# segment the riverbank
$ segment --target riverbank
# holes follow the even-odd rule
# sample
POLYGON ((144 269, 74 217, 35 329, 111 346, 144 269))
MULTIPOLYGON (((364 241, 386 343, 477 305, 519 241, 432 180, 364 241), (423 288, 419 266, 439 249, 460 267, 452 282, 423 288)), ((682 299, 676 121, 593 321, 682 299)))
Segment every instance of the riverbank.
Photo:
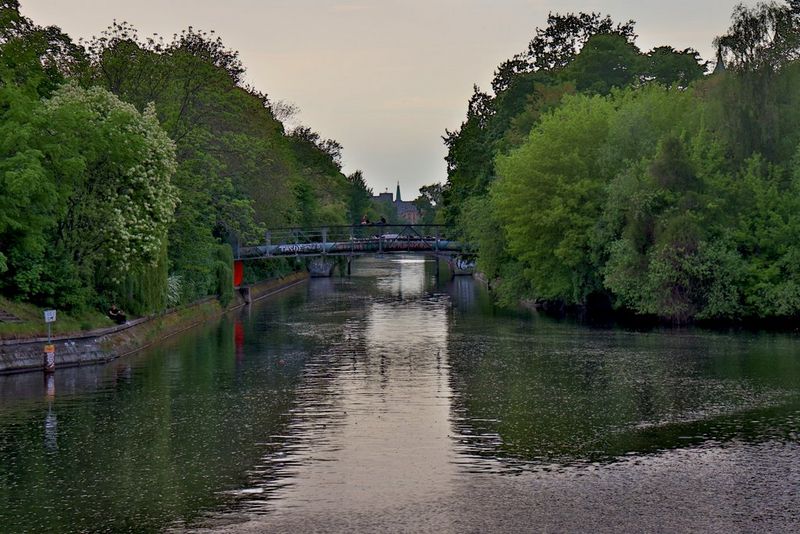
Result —
MULTIPOLYGON (((43 321, 43 312, 45 308, 26 302, 21 302, 0 296, 0 340, 19 339, 24 339, 47 336, 47 326, 43 321)), ((58 310, 57 321, 51 324, 52 334, 60 336, 75 335, 90 331, 114 327, 115 323, 105 314, 99 310, 91 309, 80 310, 68 312, 64 310, 58 310)))
MULTIPOLYGON (((136 319, 121 325, 73 334, 53 336, 52 343, 55 347, 56 369, 60 368, 103 363, 139 351, 165 339, 241 307, 250 302, 260 300, 302 282, 308 278, 308 273, 295 273, 284 277, 270 280, 247 287, 247 291, 237 292, 234 299, 227 307, 223 307, 215 297, 209 297, 189 305, 167 311, 154 316, 136 319)), ((47 337, 32 337, 24 339, 12 339, 0 340, 0 374, 41 371, 43 366, 43 350, 47 337)))

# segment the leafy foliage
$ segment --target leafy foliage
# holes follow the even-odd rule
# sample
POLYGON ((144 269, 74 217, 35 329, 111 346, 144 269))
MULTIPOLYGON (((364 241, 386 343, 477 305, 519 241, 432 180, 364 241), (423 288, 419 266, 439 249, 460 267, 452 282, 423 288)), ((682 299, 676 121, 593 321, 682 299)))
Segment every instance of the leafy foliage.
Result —
POLYGON ((500 65, 491 95, 476 90, 461 130, 446 133, 449 172, 444 197, 448 217, 459 222, 467 239, 479 245, 478 267, 491 279, 498 299, 506 305, 528 297, 542 302, 584 306, 598 298, 624 309, 677 322, 758 317, 795 317, 800 315, 799 246, 796 242, 800 223, 798 97, 800 13, 795 2, 788 6, 772 3, 736 8, 730 32, 717 40, 729 71, 703 78, 705 65, 693 49, 679 51, 664 45, 642 55, 635 46, 633 31, 609 30, 610 21, 586 15, 550 18, 551 26, 538 32, 530 51, 500 65))
POLYGON ((607 95, 612 89, 648 83, 685 86, 702 76, 705 67, 694 50, 677 51, 669 47, 659 47, 643 55, 635 45, 634 22, 616 23, 609 17, 594 13, 549 14, 546 28, 537 30, 526 51, 502 63, 495 72, 492 84, 493 95, 475 87, 469 102, 466 119, 458 130, 445 132, 444 141, 448 151, 446 158, 448 173, 443 205, 444 220, 450 223, 460 221, 460 209, 470 197, 484 196, 497 175, 495 164, 496 156, 505 154, 524 143, 531 131, 544 114, 558 106, 563 96, 578 91, 607 95))
MULTIPOLYGON (((361 175, 350 182, 341 172, 341 145, 303 126, 288 134, 274 113, 288 116, 293 110, 244 83, 244 68, 238 55, 213 34, 189 28, 169 40, 141 37, 128 23, 115 23, 85 46, 76 45, 56 27, 41 28, 20 14, 17 0, 0 2, 0 290, 4 295, 62 308, 99 307, 117 302, 133 315, 149 313, 215 293, 224 301, 232 299, 231 246, 262 239, 266 228, 300 224, 336 224, 348 221, 368 190, 361 175)), ((264 276, 290 268, 282 264, 255 269, 264 276)))
POLYGON ((549 300, 562 299, 569 303, 581 302, 598 284, 591 263, 591 230, 601 207, 602 190, 609 177, 610 171, 603 168, 601 146, 608 136, 609 120, 612 109, 610 102, 600 97, 574 97, 566 100, 564 105, 543 119, 532 133, 528 142, 509 156, 498 160, 498 171, 502 178, 492 186, 492 203, 505 230, 509 254, 521 261, 538 298, 549 300))

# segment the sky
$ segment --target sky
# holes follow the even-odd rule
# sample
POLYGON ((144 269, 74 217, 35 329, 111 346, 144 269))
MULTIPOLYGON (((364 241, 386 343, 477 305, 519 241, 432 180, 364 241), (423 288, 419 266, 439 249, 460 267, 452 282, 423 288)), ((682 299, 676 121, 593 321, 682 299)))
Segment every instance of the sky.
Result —
POLYGON ((595 11, 611 15, 615 21, 636 20, 637 45, 644 51, 660 45, 697 49, 705 59, 713 59, 712 40, 728 29, 734 0, 246 0, 21 0, 22 12, 40 25, 58 25, 75 40, 99 34, 115 20, 131 22, 143 37, 156 33, 168 38, 190 25, 197 30, 214 30, 229 48, 237 50, 247 70, 246 80, 274 100, 292 103, 301 110, 293 120, 343 144, 344 173, 361 169, 374 192, 394 191, 398 180, 405 200, 415 198, 421 185, 446 181, 445 148, 440 137, 448 130, 457 129, 466 116, 466 106, 474 84, 488 90, 494 69, 504 60, 525 49, 537 27, 545 27, 548 12, 595 11))

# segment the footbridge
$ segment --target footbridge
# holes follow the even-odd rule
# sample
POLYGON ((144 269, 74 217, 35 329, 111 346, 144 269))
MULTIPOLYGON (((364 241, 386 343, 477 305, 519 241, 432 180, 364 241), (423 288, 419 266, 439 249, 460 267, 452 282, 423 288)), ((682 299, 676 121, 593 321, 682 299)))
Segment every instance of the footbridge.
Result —
POLYGON ((373 224, 375 225, 331 226, 308 228, 280 228, 266 232, 264 243, 236 247, 235 256, 237 261, 288 257, 313 259, 310 268, 312 274, 319 274, 313 265, 322 265, 321 272, 324 273, 328 265, 333 266, 333 261, 325 261, 327 257, 346 256, 348 261, 348 273, 350 269, 350 261, 353 257, 367 255, 404 254, 429 255, 444 257, 452 262, 471 253, 463 243, 450 238, 453 231, 452 227, 441 225, 410 225, 373 224))

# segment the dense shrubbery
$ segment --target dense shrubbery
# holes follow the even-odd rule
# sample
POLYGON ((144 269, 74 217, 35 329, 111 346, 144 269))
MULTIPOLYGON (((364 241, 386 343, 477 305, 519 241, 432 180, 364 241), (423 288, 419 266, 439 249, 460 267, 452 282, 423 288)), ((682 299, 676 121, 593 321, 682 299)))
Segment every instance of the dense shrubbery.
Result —
MULTIPOLYGON (((0 5, 0 294, 58 308, 104 307, 115 300, 131 313, 142 315, 213 293, 230 300, 230 244, 260 238, 267 227, 316 224, 343 224, 356 219, 370 193, 362 177, 349 180, 340 172, 340 145, 302 127, 288 133, 272 111, 277 106, 263 94, 242 84, 244 69, 237 56, 212 35, 186 30, 169 42, 141 39, 129 25, 115 24, 85 47, 76 45, 56 27, 42 28, 20 15, 17 0, 1 0, 0 5)), ((260 276, 287 269, 284 264, 257 267, 260 276)))
POLYGON ((800 93, 800 13, 797 8, 768 4, 751 9, 737 8, 730 33, 717 41, 728 71, 701 77, 704 67, 690 49, 680 53, 664 46, 642 55, 634 45, 631 28, 594 16, 551 17, 549 28, 538 32, 528 53, 502 65, 494 82, 494 96, 475 91, 465 124, 447 137, 449 177, 445 195, 447 213, 480 248, 479 268, 495 280, 499 300, 510 303, 522 297, 570 305, 584 305, 599 298, 634 312, 675 320, 792 317, 800 314, 800 93), (568 43, 556 50, 551 43, 568 43))

